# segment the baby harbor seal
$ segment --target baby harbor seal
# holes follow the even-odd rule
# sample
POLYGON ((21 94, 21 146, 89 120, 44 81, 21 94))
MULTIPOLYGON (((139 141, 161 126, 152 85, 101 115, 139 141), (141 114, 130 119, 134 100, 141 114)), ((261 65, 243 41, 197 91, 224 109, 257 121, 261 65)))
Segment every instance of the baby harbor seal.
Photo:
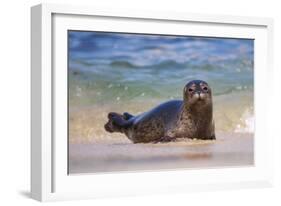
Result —
POLYGON ((134 116, 128 113, 119 114, 112 112, 108 114, 108 121, 104 126, 106 131, 111 132, 117 132, 124 133, 132 142, 136 143, 159 142, 172 141, 178 138, 194 138, 208 140, 215 139, 212 105, 212 94, 211 89, 206 82, 199 80, 193 80, 186 84, 183 91, 183 100, 175 100, 166 102, 158 106, 147 112, 134 116))

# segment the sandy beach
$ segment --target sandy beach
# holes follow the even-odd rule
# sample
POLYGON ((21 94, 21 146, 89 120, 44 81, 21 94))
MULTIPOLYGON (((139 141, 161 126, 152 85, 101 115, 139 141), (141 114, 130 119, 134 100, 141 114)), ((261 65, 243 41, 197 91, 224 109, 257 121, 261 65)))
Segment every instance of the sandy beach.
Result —
POLYGON ((116 141, 111 142, 108 140, 97 143, 69 143, 69 174, 77 174, 103 172, 132 171, 155 170, 168 170, 182 168, 207 168, 235 166, 249 166, 254 164, 253 146, 253 134, 249 133, 218 133, 215 141, 190 140, 186 139, 180 139, 176 142, 164 143, 134 144, 125 138, 121 139, 117 137, 116 141))

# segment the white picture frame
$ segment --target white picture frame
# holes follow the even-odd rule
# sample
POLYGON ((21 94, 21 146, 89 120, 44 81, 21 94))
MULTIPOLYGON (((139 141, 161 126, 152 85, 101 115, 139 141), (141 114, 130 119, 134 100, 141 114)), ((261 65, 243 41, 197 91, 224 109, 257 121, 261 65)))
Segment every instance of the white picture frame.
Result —
MULTIPOLYGON (((205 191, 217 189, 230 189, 273 186, 273 135, 269 119, 272 112, 270 108, 272 96, 263 99, 261 95, 266 89, 263 84, 272 85, 271 79, 273 75, 273 31, 273 20, 268 18, 246 17, 176 13, 164 13, 144 11, 132 11, 116 9, 50 4, 41 4, 31 8, 31 46, 32 54, 31 64, 32 82, 31 89, 32 95, 31 106, 32 110, 31 149, 31 197, 37 200, 46 201, 89 198, 158 193, 167 193, 197 191, 205 191), (162 33, 177 34, 186 32, 182 27, 191 26, 203 36, 250 37, 257 39, 255 50, 255 115, 256 119, 255 126, 255 165, 251 167, 212 169, 203 169, 163 171, 128 172, 69 176, 67 172, 67 146, 65 137, 67 112, 65 105, 67 83, 64 69, 56 68, 66 68, 65 54, 66 44, 63 36, 65 31, 73 26, 80 29, 91 29, 98 26, 104 30, 111 31, 131 31, 144 33, 153 31, 153 23, 163 24, 162 33), (166 24, 175 27, 172 31, 164 29, 166 24), (92 24, 97 18, 101 23, 92 24), (116 21, 120 22, 117 28, 116 21), (137 22, 138 26, 132 26, 137 22)), ((189 35, 196 35, 190 31, 189 35)))

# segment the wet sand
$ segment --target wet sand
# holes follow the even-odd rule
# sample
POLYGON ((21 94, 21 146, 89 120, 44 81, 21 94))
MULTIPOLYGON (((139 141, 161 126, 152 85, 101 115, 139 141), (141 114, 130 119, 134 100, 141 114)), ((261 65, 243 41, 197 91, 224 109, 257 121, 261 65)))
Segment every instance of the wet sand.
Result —
POLYGON ((98 142, 78 143, 73 142, 69 144, 69 173, 74 174, 104 172, 131 171, 175 169, 180 168, 207 168, 222 167, 245 166, 249 166, 254 164, 254 135, 251 133, 217 133, 217 140, 211 141, 180 139, 176 142, 164 143, 133 144, 124 136, 115 135, 117 138, 111 137, 98 142))

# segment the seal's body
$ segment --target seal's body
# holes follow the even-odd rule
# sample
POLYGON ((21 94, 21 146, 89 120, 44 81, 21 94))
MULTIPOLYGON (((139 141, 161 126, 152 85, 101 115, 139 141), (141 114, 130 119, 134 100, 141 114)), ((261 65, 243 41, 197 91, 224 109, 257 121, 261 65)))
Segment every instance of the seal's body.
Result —
POLYGON ((188 83, 184 88, 183 100, 175 100, 166 102, 149 111, 136 116, 134 116, 128 113, 120 114, 111 112, 107 115, 109 120, 105 125, 105 129, 109 132, 119 132, 123 133, 131 140, 135 143, 146 142, 159 142, 172 141, 178 138, 215 139, 214 125, 212 111, 212 96, 210 88, 206 82, 199 80, 195 80, 188 83))

